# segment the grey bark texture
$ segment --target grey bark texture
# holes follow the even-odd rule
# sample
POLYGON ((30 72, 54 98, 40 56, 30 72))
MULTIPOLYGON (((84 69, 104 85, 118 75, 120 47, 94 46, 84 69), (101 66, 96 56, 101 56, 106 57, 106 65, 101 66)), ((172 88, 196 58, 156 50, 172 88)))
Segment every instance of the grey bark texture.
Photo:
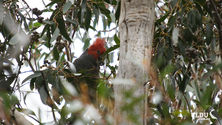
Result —
MULTIPOLYGON (((113 82, 114 84, 115 108, 114 110, 115 124, 118 125, 134 125, 135 123, 128 119, 129 113, 128 111, 122 111, 121 108, 129 102, 123 98, 124 94, 123 93, 127 91, 133 91, 134 98, 146 95, 146 90, 144 84, 149 81, 148 72, 150 67, 151 57, 152 43, 154 31, 155 10, 154 9, 154 0, 121 0, 121 11, 119 23, 120 41, 121 41, 120 46, 120 59, 117 77, 113 82)), ((134 115, 140 116, 138 120, 138 124, 142 125, 146 125, 147 113, 147 101, 145 97, 140 103, 129 111, 135 113, 134 115)))

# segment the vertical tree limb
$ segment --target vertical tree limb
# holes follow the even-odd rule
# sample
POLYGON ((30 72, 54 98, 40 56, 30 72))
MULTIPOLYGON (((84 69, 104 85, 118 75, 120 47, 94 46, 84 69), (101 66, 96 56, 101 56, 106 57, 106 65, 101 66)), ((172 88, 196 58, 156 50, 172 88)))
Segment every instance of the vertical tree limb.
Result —
MULTIPOLYGON (((114 82, 115 107, 114 115, 116 119, 116 125, 134 125, 135 123, 129 119, 129 111, 123 111, 122 109, 125 105, 129 103, 124 98, 124 92, 129 91, 133 91, 133 98, 144 97, 145 92, 144 85, 148 80, 148 72, 150 67, 151 57, 152 43, 154 31, 154 21, 155 17, 154 6, 154 0, 121 0, 121 10, 119 26, 120 36, 120 59, 118 71, 117 78, 114 82)), ((147 114, 144 98, 135 108, 131 109, 132 115, 136 115, 140 116, 137 123, 141 125, 143 124, 145 125, 147 116, 144 115, 147 114)))

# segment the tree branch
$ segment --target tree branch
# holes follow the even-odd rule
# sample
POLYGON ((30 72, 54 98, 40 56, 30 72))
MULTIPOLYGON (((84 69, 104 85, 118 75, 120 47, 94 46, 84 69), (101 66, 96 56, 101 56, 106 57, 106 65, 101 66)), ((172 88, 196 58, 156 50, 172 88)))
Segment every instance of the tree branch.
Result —
POLYGON ((214 0, 209 0, 207 1, 209 5, 210 10, 211 8, 212 10, 213 19, 215 20, 215 21, 217 25, 219 34, 219 40, 220 52, 220 56, 222 56, 222 20, 219 13, 217 9, 217 7, 214 0))

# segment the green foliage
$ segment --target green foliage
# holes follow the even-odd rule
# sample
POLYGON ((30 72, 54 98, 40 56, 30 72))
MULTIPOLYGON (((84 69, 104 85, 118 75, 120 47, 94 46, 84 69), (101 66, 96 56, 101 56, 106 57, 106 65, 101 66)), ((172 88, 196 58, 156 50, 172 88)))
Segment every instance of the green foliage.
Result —
MULTIPOLYGON (((83 79, 80 74, 74 74, 67 70, 67 62, 73 62, 76 51, 73 47, 77 40, 82 41, 84 51, 89 46, 93 37, 100 37, 107 36, 112 24, 118 26, 121 8, 120 1, 114 0, 74 0, 74 2, 67 0, 53 0, 48 3, 42 11, 37 8, 30 8, 25 1, 20 1, 26 8, 22 8, 17 0, 7 1, 2 0, 0 4, 0 96, 4 103, 4 107, 7 113, 15 109, 21 112, 30 111, 27 115, 42 124, 41 119, 30 109, 25 108, 20 105, 21 101, 12 93, 19 91, 23 97, 24 102, 26 102, 26 97, 34 91, 38 93, 41 99, 42 103, 52 108, 52 114, 56 114, 60 116, 53 121, 62 124, 73 124, 77 122, 84 124, 90 124, 96 117, 86 120, 83 116, 87 109, 86 107, 92 104, 98 109, 102 117, 104 124, 113 124, 113 121, 109 119, 112 115, 114 103, 112 85, 109 84, 110 79, 115 78, 118 66, 113 64, 113 54, 115 50, 119 48, 121 42, 118 35, 118 28, 111 29, 116 35, 106 37, 107 50, 102 57, 105 59, 105 69, 100 72, 100 78, 97 82, 98 86, 96 87, 97 93, 100 98, 98 102, 94 103, 90 102, 86 97, 88 88, 83 84, 77 85, 78 82, 83 79), (22 87, 28 84, 30 91, 23 91, 22 87), (95 36, 92 36, 91 32, 95 32, 95 36), (25 74, 26 78, 20 78, 25 74), (96 29, 102 27, 103 30, 96 29), (27 75, 28 71, 31 75, 27 75)), ((216 120, 210 119, 215 125, 221 117, 222 110, 220 97, 221 85, 221 71, 222 67, 221 58, 222 47, 221 38, 221 25, 218 19, 217 15, 221 15, 222 11, 220 7, 213 7, 222 5, 219 1, 211 0, 195 0, 191 1, 179 0, 175 0, 167 1, 165 0, 156 2, 156 15, 155 30, 153 44, 153 50, 152 65, 155 73, 150 85, 148 89, 148 107, 149 113, 148 124, 181 124, 185 125, 194 123, 196 119, 192 120, 191 112, 200 112, 204 111, 209 113, 210 109, 214 109, 219 114, 216 120), (152 103, 152 99, 155 99, 158 92, 161 100, 156 103, 152 103)), ((124 99, 126 104, 121 107, 121 111, 127 113, 127 118, 135 124, 139 123, 140 116, 133 111, 146 96, 138 97, 134 97, 134 90, 129 90, 124 93, 124 99)))
MULTIPOLYGON (((156 113, 158 117, 155 120, 162 124, 164 120, 171 121, 167 124, 175 124, 182 123, 182 121, 192 122, 191 118, 192 112, 210 112, 209 108, 212 108, 218 112, 221 110, 221 101, 214 101, 217 99, 221 89, 221 78, 215 77, 216 76, 221 75, 221 69, 215 68, 221 65, 221 60, 222 54, 215 54, 221 51, 220 35, 218 32, 220 31, 220 27, 212 27, 212 25, 216 25, 215 16, 210 14, 210 10, 213 10, 211 1, 214 1, 215 6, 219 6, 219 2, 212 0, 208 2, 204 0, 198 1, 192 1, 174 0, 169 2, 166 1, 160 4, 157 4, 159 14, 155 24, 156 26, 155 30, 153 47, 154 55, 152 62, 153 63, 157 73, 157 81, 161 84, 156 90, 160 90, 164 97, 165 97, 160 104, 151 106, 150 108, 158 109, 156 113), (218 69, 212 71, 214 68, 218 69), (180 117, 178 117, 180 113, 180 117)), ((213 121, 211 117, 211 120, 216 124, 218 120, 213 121)), ((209 124, 209 122, 205 122, 204 124, 209 124)), ((220 9, 216 10, 220 12, 220 9)), ((221 15, 221 12, 217 13, 221 15)), ((198 119, 194 119, 195 122, 198 119)))
MULTIPOLYGON (((44 104, 52 108, 52 114, 59 113, 60 118, 54 119, 54 123, 65 124, 73 124, 77 121, 81 121, 85 124, 90 123, 93 119, 87 120, 83 118, 83 114, 86 110, 88 105, 95 105, 95 103, 88 101, 86 96, 87 90, 83 83, 79 84, 83 77, 72 73, 67 69, 67 61, 73 62, 75 55, 72 55, 77 51, 72 48, 78 39, 82 41, 84 51, 89 46, 93 37, 104 37, 105 31, 110 29, 110 25, 120 18, 112 19, 111 18, 116 10, 111 8, 117 8, 118 4, 117 0, 94 0, 90 1, 86 0, 78 1, 79 0, 69 1, 54 0, 47 4, 43 0, 45 7, 42 11, 37 8, 30 8, 29 3, 25 1, 1 1, 0 4, 0 35, 0 91, 8 92, 10 93, 19 91, 19 93, 23 93, 24 102, 26 102, 27 96, 34 91, 38 93, 43 104, 44 104), (71 110, 70 104, 76 102, 80 102, 83 107, 78 109, 75 111, 71 110), (102 19, 103 31, 97 31, 99 19, 102 19), (22 86, 27 86, 28 83, 30 89, 29 91, 23 90, 22 86), (90 34, 93 30, 95 36, 90 34), (17 69, 14 71, 14 66, 17 69), (24 5, 24 9, 23 7, 19 5, 24 5), (20 78, 26 76, 20 80, 20 78)), ((101 72, 101 80, 98 80, 97 94, 101 97, 103 108, 96 106, 103 114, 104 118, 109 115, 108 108, 113 103, 112 86, 108 84, 109 79, 115 77, 117 66, 110 66, 113 57, 108 55, 119 47, 119 40, 117 35, 107 38, 105 37, 107 46, 112 46, 113 39, 115 40, 116 44, 103 55, 103 59, 107 60, 105 71, 101 72), (108 71, 110 68, 111 72, 108 71)), ((15 95, 1 94, 1 98, 5 103, 8 113, 15 108, 20 112, 24 112, 31 109, 26 109, 19 104, 19 100, 15 103, 15 95)), ((41 117, 36 116, 34 113, 25 114, 31 117, 41 125, 41 117)), ((113 33, 117 32, 114 28, 113 33)), ((92 88, 88 88, 89 92, 92 88)))

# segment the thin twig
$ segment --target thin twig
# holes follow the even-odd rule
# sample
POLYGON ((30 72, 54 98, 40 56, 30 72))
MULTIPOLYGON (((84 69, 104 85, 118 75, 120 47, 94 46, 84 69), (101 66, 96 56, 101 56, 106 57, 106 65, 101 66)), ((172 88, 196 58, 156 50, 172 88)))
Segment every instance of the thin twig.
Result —
POLYGON ((32 70, 30 70, 26 71, 20 72, 20 74, 26 73, 33 72, 32 70))
POLYGON ((18 80, 18 77, 21 72, 20 72, 22 64, 21 66, 21 62, 20 61, 19 67, 18 74, 17 72, 16 78, 13 85, 12 90, 13 92, 15 87, 15 86, 18 80))
POLYGON ((189 110, 190 114, 191 113, 191 109, 187 98, 183 92, 183 94, 184 98, 187 104, 187 106, 189 110))
MULTIPOLYGON (((31 12, 32 10, 28 4, 25 0, 22 0, 27 7, 28 7, 31 12)), ((29 13, 26 9, 25 7, 24 9, 29 17, 30 19, 31 17, 29 13)))
POLYGON ((30 59, 28 59, 23 53, 23 56, 28 63, 33 72, 35 71, 35 70, 31 63, 30 59))
POLYGON ((56 124, 58 124, 56 119, 54 110, 53 106, 51 106, 53 118, 56 124))
POLYGON ((222 24, 222 18, 221 20, 220 15, 217 9, 217 7, 214 0, 210 0, 210 2, 215 12, 216 16, 214 17, 216 17, 216 21, 220 24, 222 24))
POLYGON ((101 30, 98 32, 110 32, 118 28, 118 26, 117 26, 113 28, 108 30, 101 30))
POLYGON ((73 61, 71 59, 71 54, 69 41, 68 43, 66 40, 64 44, 65 48, 68 61, 71 61, 69 62, 73 61))
MULTIPOLYGON (((44 73, 42 71, 41 74, 43 78, 43 80, 45 84, 44 85, 45 91, 46 91, 48 96, 47 100, 49 99, 50 100, 48 106, 50 106, 52 110, 52 112, 53 118, 56 124, 58 124, 55 116, 54 107, 56 105, 54 105, 49 93, 49 91, 46 86, 45 77, 44 73)), ((47 102, 48 101, 46 101, 46 102, 47 102)))
POLYGON ((219 36, 219 44, 220 48, 221 52, 220 50, 220 54, 222 57, 222 20, 219 13, 217 9, 217 7, 214 0, 208 0, 210 1, 210 5, 211 5, 213 10, 212 13, 213 14, 215 18, 214 19, 217 24, 218 28, 219 36))
POLYGON ((31 10, 30 6, 28 4, 25 0, 22 0, 30 10, 31 10))
POLYGON ((28 117, 32 118, 34 120, 40 124, 41 124, 41 122, 37 120, 37 119, 32 116, 28 115, 28 117))
POLYGON ((46 7, 46 5, 44 1, 45 0, 42 0, 43 5, 46 7))

